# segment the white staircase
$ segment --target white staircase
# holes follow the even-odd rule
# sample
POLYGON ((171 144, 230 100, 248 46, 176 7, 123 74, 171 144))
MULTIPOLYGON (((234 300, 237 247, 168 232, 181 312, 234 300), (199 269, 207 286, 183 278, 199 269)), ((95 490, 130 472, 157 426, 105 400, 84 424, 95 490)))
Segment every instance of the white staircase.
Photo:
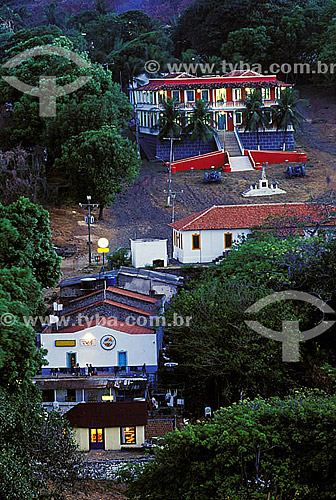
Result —
POLYGON ((250 171, 254 170, 252 165, 248 157, 249 156, 239 156, 231 157, 230 155, 230 162, 231 172, 246 171, 250 171))
POLYGON ((222 131, 218 131, 218 135, 220 139, 224 149, 226 151, 230 154, 230 157, 234 157, 241 156, 242 153, 235 135, 234 132, 222 131))

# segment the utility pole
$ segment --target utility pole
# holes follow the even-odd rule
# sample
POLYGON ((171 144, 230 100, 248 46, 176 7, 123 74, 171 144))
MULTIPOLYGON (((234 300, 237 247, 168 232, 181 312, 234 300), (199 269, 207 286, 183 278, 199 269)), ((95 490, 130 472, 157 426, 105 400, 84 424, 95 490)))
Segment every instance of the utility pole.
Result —
POLYGON ((170 157, 169 162, 168 181, 168 188, 167 203, 167 207, 170 207, 171 205, 171 193, 172 195, 171 186, 171 182, 172 176, 171 178, 172 173, 171 169, 172 167, 173 153, 173 141, 176 140, 182 140, 179 138, 170 137, 168 138, 164 138, 164 140, 170 140, 170 157))
POLYGON ((91 209, 99 207, 99 204, 92 204, 91 201, 91 197, 89 194, 87 197, 87 203, 85 204, 80 203, 79 206, 81 207, 88 208, 88 217, 87 215, 86 220, 88 227, 88 236, 89 256, 89 264, 93 263, 92 262, 91 251, 91 225, 93 221, 92 220, 91 209))
POLYGON ((140 145, 139 134, 140 128, 140 124, 137 111, 135 111, 135 119, 136 137, 136 141, 137 147, 138 157, 141 158, 140 145))
MULTIPOLYGON (((175 221, 175 204, 176 196, 181 193, 182 195, 183 191, 182 189, 181 191, 175 192, 171 191, 170 194, 172 202, 172 208, 171 223, 174 223, 175 221)), ((165 193, 169 191, 164 190, 165 193)))

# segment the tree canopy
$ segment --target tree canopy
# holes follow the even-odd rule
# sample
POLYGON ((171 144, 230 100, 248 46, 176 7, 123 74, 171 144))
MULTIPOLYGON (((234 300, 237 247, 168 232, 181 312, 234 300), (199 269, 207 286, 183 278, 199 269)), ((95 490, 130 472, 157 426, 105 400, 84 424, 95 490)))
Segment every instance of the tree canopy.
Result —
POLYGON ((200 500, 216 499, 221 500, 263 500, 267 498, 301 498, 305 500, 326 500, 335 497, 335 467, 336 437, 335 433, 336 417, 336 397, 317 392, 305 393, 297 392, 284 398, 245 400, 217 411, 213 419, 200 422, 169 434, 156 451, 154 458, 142 469, 137 469, 129 484, 128 497, 133 500, 177 500, 181 499, 200 500))

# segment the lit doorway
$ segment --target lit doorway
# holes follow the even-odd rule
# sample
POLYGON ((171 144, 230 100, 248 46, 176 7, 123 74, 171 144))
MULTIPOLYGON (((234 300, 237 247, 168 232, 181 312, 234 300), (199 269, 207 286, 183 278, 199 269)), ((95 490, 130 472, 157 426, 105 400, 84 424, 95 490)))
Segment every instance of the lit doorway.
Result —
POLYGON ((103 429, 101 428, 94 428, 90 429, 90 450, 93 450, 104 449, 104 438, 103 429))
POLYGON ((77 364, 77 353, 71 352, 67 352, 66 365, 69 370, 70 368, 70 371, 73 371, 77 364))

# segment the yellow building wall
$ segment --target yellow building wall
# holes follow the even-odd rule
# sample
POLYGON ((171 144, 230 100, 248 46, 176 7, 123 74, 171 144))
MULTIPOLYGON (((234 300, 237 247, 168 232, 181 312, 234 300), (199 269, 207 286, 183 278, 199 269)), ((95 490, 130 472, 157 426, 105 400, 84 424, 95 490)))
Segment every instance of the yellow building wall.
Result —
MULTIPOLYGON (((121 445, 121 432, 120 427, 106 428, 104 430, 104 440, 105 450, 120 450, 121 446, 129 448, 141 446, 144 444, 145 438, 145 426, 136 426, 136 445, 121 445)), ((90 451, 89 438, 89 428, 75 428, 74 433, 75 439, 81 451, 90 451)))
POLYGON ((75 428, 74 431, 74 436, 77 443, 81 451, 89 451, 89 429, 87 428, 75 428))
POLYGON ((144 444, 145 440, 145 427, 143 426, 137 426, 136 429, 136 441, 137 445, 141 446, 144 444))
POLYGON ((118 427, 115 427, 111 428, 106 428, 104 429, 105 435, 104 434, 105 444, 105 450, 120 450, 121 448, 120 433, 120 428, 118 427))

